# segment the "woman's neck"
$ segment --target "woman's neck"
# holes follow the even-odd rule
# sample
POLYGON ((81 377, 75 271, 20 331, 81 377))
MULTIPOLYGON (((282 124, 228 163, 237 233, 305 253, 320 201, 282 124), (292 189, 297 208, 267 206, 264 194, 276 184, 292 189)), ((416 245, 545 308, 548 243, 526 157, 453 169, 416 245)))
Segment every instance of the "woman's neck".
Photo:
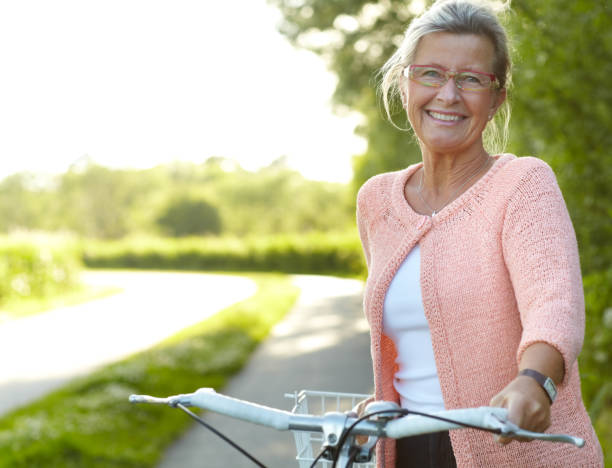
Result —
POLYGON ((454 190, 460 189, 461 184, 466 184, 469 188, 469 182, 465 183, 469 178, 476 180, 478 174, 485 166, 488 167, 487 163, 490 158, 487 152, 482 147, 481 150, 461 155, 436 154, 423 151, 423 167, 421 176, 422 178, 421 186, 423 191, 436 198, 447 196, 454 190))
POLYGON ((492 159, 482 147, 481 150, 457 155, 434 154, 423 151, 423 167, 419 175, 418 185, 416 189, 417 196, 420 201, 421 208, 426 213, 434 215, 457 198, 471 186, 483 174, 487 171, 491 164, 492 159))

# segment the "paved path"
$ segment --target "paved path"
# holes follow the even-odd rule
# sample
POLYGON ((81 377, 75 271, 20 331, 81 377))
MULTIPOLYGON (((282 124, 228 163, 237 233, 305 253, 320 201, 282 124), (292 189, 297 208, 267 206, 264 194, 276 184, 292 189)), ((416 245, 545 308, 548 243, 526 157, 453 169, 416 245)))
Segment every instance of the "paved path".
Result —
MULTIPOLYGON (((298 276, 295 281, 303 289, 298 304, 284 321, 277 325, 268 339, 254 354, 245 368, 222 392, 235 397, 290 410, 293 401, 284 397, 284 393, 302 389, 362 393, 372 393, 372 378, 367 325, 363 317, 361 303, 362 284, 354 280, 324 277, 298 276)), ((158 468, 252 468, 254 464, 201 426, 196 425, 169 450, 158 468)), ((232 421, 216 415, 207 414, 205 419, 226 435, 231 436, 269 468, 284 468, 297 466, 295 448, 292 433, 282 433, 250 424, 232 421)))
POLYGON ((256 292, 256 285, 250 280, 240 277, 194 273, 94 271, 84 274, 85 282, 96 285, 112 285, 124 288, 124 293, 74 306, 60 308, 36 316, 0 323, 0 415, 35 399, 60 386, 73 377, 84 374, 99 366, 122 358, 137 351, 145 349, 180 330, 198 322, 233 303, 246 298, 256 292))

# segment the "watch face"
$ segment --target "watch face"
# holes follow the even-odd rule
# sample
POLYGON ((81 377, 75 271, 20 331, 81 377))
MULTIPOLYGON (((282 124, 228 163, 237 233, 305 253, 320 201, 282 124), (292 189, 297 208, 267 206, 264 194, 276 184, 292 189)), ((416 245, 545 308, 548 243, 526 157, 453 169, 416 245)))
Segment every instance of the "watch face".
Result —
POLYGON ((557 392, 556 388, 552 379, 548 378, 547 378, 544 383, 544 387, 553 402, 556 397, 557 393, 557 392))

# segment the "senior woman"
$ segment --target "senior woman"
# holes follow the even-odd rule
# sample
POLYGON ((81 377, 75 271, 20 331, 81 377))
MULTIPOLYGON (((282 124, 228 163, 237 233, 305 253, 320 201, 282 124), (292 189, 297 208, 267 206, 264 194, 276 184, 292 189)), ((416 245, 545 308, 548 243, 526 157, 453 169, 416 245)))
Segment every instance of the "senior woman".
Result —
POLYGON ((405 169, 372 177, 359 191, 357 207, 358 225, 368 267, 364 304, 370 327, 376 399, 399 401, 403 408, 424 411, 490 405, 507 407, 510 420, 529 430, 568 433, 587 439, 585 448, 537 441, 526 443, 496 439, 485 433, 471 429, 385 442, 378 450, 378 465, 388 467, 458 466, 463 467, 602 467, 602 452, 581 398, 577 358, 582 344, 584 328, 584 302, 575 234, 553 172, 539 158, 487 153, 483 133, 507 126, 506 90, 510 73, 510 62, 505 32, 493 11, 481 1, 447 0, 438 2, 409 25, 403 43, 382 69, 381 90, 388 115, 392 97, 399 97, 421 149, 422 161, 405 169))

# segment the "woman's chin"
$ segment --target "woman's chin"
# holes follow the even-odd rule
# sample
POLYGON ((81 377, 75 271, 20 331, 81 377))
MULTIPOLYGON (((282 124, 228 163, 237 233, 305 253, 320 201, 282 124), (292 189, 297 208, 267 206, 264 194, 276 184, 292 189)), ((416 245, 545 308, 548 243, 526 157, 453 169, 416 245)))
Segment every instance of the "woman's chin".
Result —
POLYGON ((451 139, 445 138, 428 138, 426 139, 421 139, 422 144, 429 152, 434 153, 457 153, 461 152, 464 148, 464 140, 451 139))

